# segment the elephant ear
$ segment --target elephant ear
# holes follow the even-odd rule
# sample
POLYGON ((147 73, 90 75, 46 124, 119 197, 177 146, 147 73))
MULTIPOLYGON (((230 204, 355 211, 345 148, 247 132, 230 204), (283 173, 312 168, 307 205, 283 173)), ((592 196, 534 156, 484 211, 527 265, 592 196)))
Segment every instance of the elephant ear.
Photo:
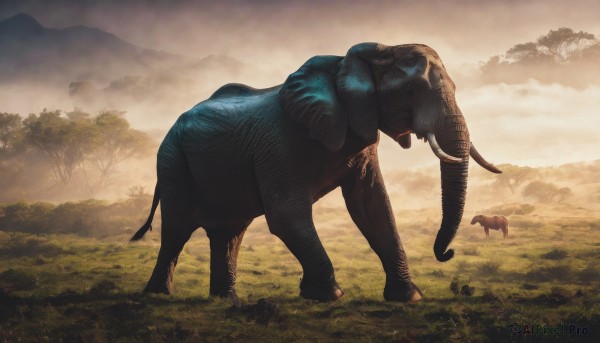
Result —
POLYGON ((372 71, 371 66, 389 63, 393 62, 393 56, 389 48, 383 45, 375 43, 362 43, 352 47, 343 60, 337 74, 336 84, 341 103, 348 114, 348 119, 350 128, 361 137, 369 142, 373 142, 377 140, 378 128, 379 107, 377 97, 375 79, 372 71))
POLYGON ((310 137, 319 141, 332 152, 338 151, 344 144, 348 124, 346 116, 342 109, 336 93, 335 84, 335 73, 342 58, 337 56, 315 56, 307 61, 299 70, 289 76, 280 90, 279 97, 284 113, 294 121, 301 124, 309 129, 310 137))

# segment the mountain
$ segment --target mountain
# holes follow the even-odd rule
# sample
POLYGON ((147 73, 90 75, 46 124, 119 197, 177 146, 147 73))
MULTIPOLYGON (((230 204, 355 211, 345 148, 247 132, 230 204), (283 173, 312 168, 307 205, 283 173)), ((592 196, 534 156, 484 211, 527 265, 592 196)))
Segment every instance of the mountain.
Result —
POLYGON ((21 13, 0 22, 0 73, 3 81, 26 80, 64 83, 65 81, 80 80, 87 80, 99 82, 108 82, 127 74, 147 74, 181 62, 183 57, 154 50, 142 48, 121 39, 113 34, 94 28, 83 26, 75 26, 62 29, 45 28, 32 16, 21 13))

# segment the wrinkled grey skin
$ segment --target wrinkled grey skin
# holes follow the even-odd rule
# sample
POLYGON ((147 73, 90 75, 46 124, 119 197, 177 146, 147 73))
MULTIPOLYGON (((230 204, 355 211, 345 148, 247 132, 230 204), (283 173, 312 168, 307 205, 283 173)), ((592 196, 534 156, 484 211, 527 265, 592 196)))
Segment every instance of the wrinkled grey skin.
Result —
POLYGON ((506 217, 502 216, 493 216, 477 215, 471 220, 471 225, 478 223, 483 226, 485 231, 486 237, 489 237, 489 229, 495 230, 497 231, 501 230, 503 234, 503 238, 506 238, 508 234, 508 221, 506 217))
POLYGON ((344 294, 336 281, 332 264, 319 239, 312 218, 312 204, 337 187, 341 187, 350 216, 381 260, 386 276, 384 296, 388 301, 417 302, 423 294, 412 282, 406 259, 379 166, 377 148, 380 130, 406 148, 410 147, 410 132, 428 140, 441 162, 442 201, 443 219, 434 246, 435 257, 441 261, 450 260, 454 252, 448 249, 462 217, 466 191, 469 154, 490 171, 500 172, 482 158, 471 145, 465 121, 454 98, 455 86, 435 51, 424 45, 385 46, 374 43, 364 43, 352 47, 345 56, 317 56, 310 59, 281 86, 260 90, 237 84, 229 84, 216 91, 211 97, 180 116, 165 138, 159 149, 157 163, 158 180, 151 215, 132 240, 140 239, 149 228, 155 210, 160 199, 162 220, 161 246, 155 269, 144 291, 170 294, 173 272, 180 252, 192 233, 199 227, 204 227, 210 240, 211 256, 210 294, 236 298, 234 289, 237 256, 244 233, 253 219, 264 214, 271 232, 282 240, 302 265, 301 297, 322 300, 335 300, 344 294))

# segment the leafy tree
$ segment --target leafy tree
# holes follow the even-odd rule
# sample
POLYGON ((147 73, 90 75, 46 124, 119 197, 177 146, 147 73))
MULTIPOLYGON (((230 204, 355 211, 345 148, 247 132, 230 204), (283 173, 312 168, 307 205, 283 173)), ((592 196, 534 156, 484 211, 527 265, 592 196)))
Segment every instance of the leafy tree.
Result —
POLYGON ((573 195, 573 194, 572 190, 568 187, 563 187, 559 189, 558 189, 555 195, 555 199, 556 198, 558 202, 562 202, 573 195))
POLYGON ((544 202, 546 203, 551 202, 557 189, 553 184, 547 183, 540 181, 531 181, 525 188, 522 192, 522 195, 526 198, 534 199, 540 202, 544 202))
POLYGON ((591 45, 598 45, 599 43, 593 34, 587 33, 582 31, 576 32, 569 28, 562 27, 557 30, 552 30, 547 34, 539 38, 536 42, 539 51, 547 54, 553 57, 556 62, 565 62, 570 60, 573 56, 577 56, 583 49, 591 45))
POLYGON ((115 170, 118 164, 124 160, 142 156, 148 152, 151 145, 151 140, 145 133, 130 128, 130 124, 123 116, 125 112, 113 111, 105 111, 94 117, 92 121, 95 128, 95 146, 89 158, 95 163, 101 175, 101 184, 105 184, 109 177, 115 170))
POLYGON ((542 181, 537 180, 529 183, 522 192, 524 197, 536 200, 540 202, 548 203, 554 201, 562 202, 568 197, 572 195, 571 189, 567 187, 558 188, 558 187, 551 183, 547 183, 542 181))
POLYGON ((92 150, 95 136, 95 132, 89 120, 83 120, 73 121, 61 116, 61 111, 47 111, 45 110, 38 115, 32 114, 22 122, 25 128, 25 141, 43 152, 49 159, 54 174, 58 180, 65 184, 69 183, 73 175, 74 170, 84 161, 86 153, 92 150))
POLYGON ((146 191, 146 187, 141 185, 135 185, 131 187, 129 187, 127 195, 130 198, 146 198, 152 196, 146 191))
POLYGON ((487 62, 482 64, 481 68, 483 80, 487 82, 521 82, 533 78, 543 82, 559 82, 573 86, 584 86, 590 83, 598 83, 598 71, 597 62, 600 57, 600 41, 592 34, 581 31, 577 32, 569 28, 563 27, 556 30, 550 30, 547 34, 540 37, 535 41, 517 44, 512 47, 503 55, 492 56, 487 62))
POLYGON ((509 49, 506 53, 505 58, 510 61, 524 63, 533 64, 543 62, 553 62, 552 58, 545 53, 539 49, 538 44, 532 42, 528 42, 530 43, 518 44, 509 49))
POLYGON ((91 116, 89 113, 85 112, 79 108, 75 107, 73 111, 69 112, 66 113, 66 116, 70 119, 68 120, 74 121, 89 120, 91 116))
POLYGON ((530 167, 522 167, 514 165, 508 164, 499 165, 499 168, 504 172, 497 175, 494 184, 499 187, 508 187, 511 191, 514 195, 516 189, 526 181, 536 175, 536 170, 530 167))
POLYGON ((3 191, 0 195, 0 201, 29 198, 35 193, 38 198, 41 188, 53 194, 64 193, 58 189, 83 191, 87 195, 92 195, 100 188, 106 186, 108 178, 115 173, 119 164, 126 159, 141 157, 147 153, 152 145, 152 141, 145 133, 131 128, 122 111, 104 111, 94 116, 78 108, 68 112, 43 110, 40 114, 30 114, 24 121, 16 114, 0 113, 0 187, 3 191), (53 177, 62 185, 76 186, 76 188, 61 187, 54 182, 49 182, 53 177))
POLYGON ((510 63, 564 63, 569 62, 578 57, 580 57, 582 52, 592 47, 596 47, 600 46, 600 41, 592 34, 582 31, 576 32, 569 28, 562 27, 556 30, 550 30, 548 34, 540 37, 534 42, 529 42, 515 45, 506 52, 505 57, 510 63))
POLYGON ((16 142, 18 139, 22 128, 21 119, 18 114, 0 113, 0 156, 3 156, 7 153, 14 151, 16 142))

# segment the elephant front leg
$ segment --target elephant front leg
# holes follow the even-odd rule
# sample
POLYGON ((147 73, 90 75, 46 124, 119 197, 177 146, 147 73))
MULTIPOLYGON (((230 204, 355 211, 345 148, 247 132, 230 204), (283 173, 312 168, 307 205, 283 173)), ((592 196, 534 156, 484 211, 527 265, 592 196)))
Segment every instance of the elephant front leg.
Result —
POLYGON ((300 263, 303 269, 303 275, 300 285, 300 295, 305 298, 323 301, 336 300, 345 294, 336 281, 332 264, 316 232, 312 219, 312 207, 309 201, 300 201, 296 199, 269 201, 270 206, 266 206, 265 213, 270 232, 280 238, 300 263))
POLYGON ((263 208, 269 229, 272 233, 282 240, 287 247, 300 263, 303 270, 303 276, 300 283, 300 295, 305 298, 326 301, 336 300, 345 294, 336 282, 333 266, 318 236, 313 223, 312 214, 312 206, 313 200, 311 192, 312 186, 306 176, 311 171, 303 169, 303 165, 290 158, 284 148, 286 146, 277 142, 271 145, 274 149, 267 154, 267 159, 257 161, 255 167, 263 208))
POLYGON ((422 297, 422 293, 418 287, 412 283, 405 252, 398 234, 393 213, 376 158, 373 160, 367 161, 365 165, 357 168, 348 177, 342 185, 342 190, 346 205, 353 220, 381 260, 386 276, 386 283, 384 291, 384 298, 388 301, 396 301, 412 303, 418 302, 422 297))
POLYGON ((251 221, 247 221, 236 225, 228 225, 207 227, 205 228, 210 241, 211 256, 210 263, 210 295, 222 297, 230 297, 236 306, 240 303, 235 290, 237 259, 242 240, 245 232, 251 221))

